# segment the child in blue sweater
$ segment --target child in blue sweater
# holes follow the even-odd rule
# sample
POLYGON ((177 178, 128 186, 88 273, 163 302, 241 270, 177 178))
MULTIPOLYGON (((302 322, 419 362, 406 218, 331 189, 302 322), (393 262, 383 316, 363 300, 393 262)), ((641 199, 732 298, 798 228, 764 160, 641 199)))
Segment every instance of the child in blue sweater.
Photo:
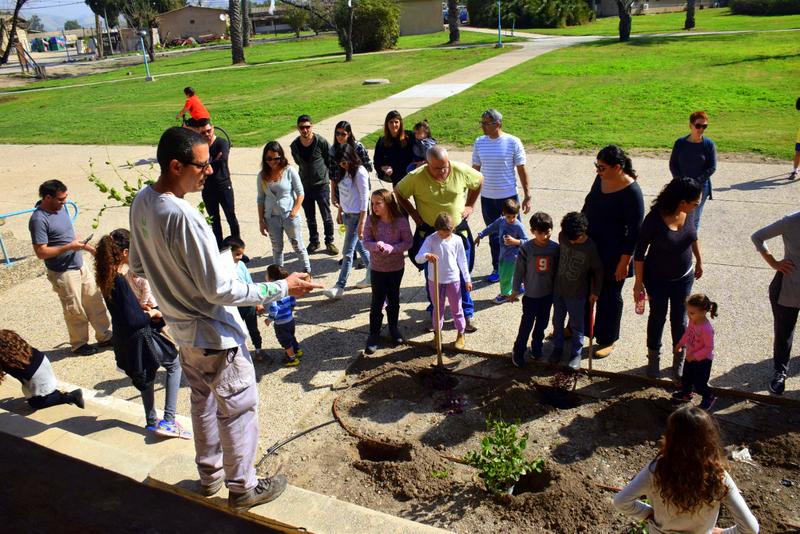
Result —
POLYGON ((493 232, 497 232, 500 243, 498 274, 499 272, 500 294, 495 297, 494 303, 499 304, 508 301, 512 293, 512 286, 516 262, 521 245, 528 240, 524 227, 518 218, 520 207, 518 202, 513 199, 507 199, 501 210, 502 215, 493 222, 477 235, 474 243, 477 247, 481 239, 493 232))
MULTIPOLYGON (((241 306, 237 307, 238 311, 246 326, 254 347, 253 356, 255 360, 261 361, 265 358, 262 349, 262 338, 258 328, 257 316, 265 311, 263 305, 257 305, 255 306, 241 306)), ((222 250, 230 249, 236 269, 237 276, 241 282, 252 285, 253 281, 245 262, 241 260, 245 254, 245 243, 240 239, 233 236, 227 236, 222 243, 222 250)))
MULTIPOLYGON (((271 303, 268 310, 268 317, 265 321, 266 325, 274 324, 275 333, 279 343, 286 352, 287 359, 285 365, 290 368, 299 365, 303 352, 295 336, 295 320, 292 313, 297 300, 292 296, 287 297, 271 303)), ((273 264, 267 267, 267 279, 271 282, 288 278, 288 272, 281 266, 273 264)))

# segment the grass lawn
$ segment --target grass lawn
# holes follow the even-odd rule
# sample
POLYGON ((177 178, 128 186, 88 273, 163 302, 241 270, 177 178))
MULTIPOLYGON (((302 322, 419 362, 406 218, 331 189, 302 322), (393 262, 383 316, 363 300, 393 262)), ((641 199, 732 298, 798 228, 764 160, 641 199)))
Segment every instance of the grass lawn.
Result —
POLYGON ((505 130, 521 138, 528 149, 569 148, 594 152, 606 144, 615 143, 627 148, 670 149, 677 136, 688 134, 688 116, 693 110, 704 109, 710 113, 709 137, 715 140, 721 152, 754 153, 784 159, 792 156, 795 135, 800 124, 800 114, 794 108, 798 88, 790 81, 800 78, 800 51, 795 40, 782 33, 681 37, 645 37, 626 44, 606 41, 566 48, 535 58, 407 118, 408 124, 427 116, 434 135, 440 142, 465 147, 471 146, 479 132, 478 121, 482 111, 492 106, 503 112, 505 130))
MULTIPOLYGON (((800 28, 800 15, 772 16, 757 16, 735 15, 731 14, 729 8, 696 10, 696 28, 692 31, 766 30, 800 28)), ((675 12, 638 16, 632 16, 632 33, 666 33, 683 31, 685 16, 685 12, 675 12)), ((564 28, 540 28, 524 30, 518 30, 535 33, 559 35, 618 35, 619 17, 603 17, 589 24, 564 28)))
POLYGON ((292 130, 297 115, 304 112, 316 117, 323 118, 390 95, 435 77, 502 53, 506 49, 477 48, 462 50, 427 50, 404 53, 362 56, 347 64, 338 58, 306 63, 292 63, 260 68, 224 70, 161 78, 154 83, 140 81, 84 87, 68 90, 5 95, 0 96, 0 143, 154 144, 165 128, 176 124, 174 116, 183 103, 182 88, 190 82, 196 88, 218 124, 227 129, 236 146, 259 146, 292 130), (377 75, 390 79, 392 83, 386 85, 364 86, 362 80, 377 75), (59 125, 69 124, 66 130, 59 125))
MULTIPOLYGON (((296 41, 288 41, 254 44, 244 51, 248 64, 254 65, 279 61, 339 55, 344 53, 339 45, 336 37, 330 34, 296 41)), ((157 78, 162 74, 231 66, 231 53, 229 48, 218 50, 199 50, 178 55, 157 58, 157 61, 151 64, 151 74, 157 78)), ((145 74, 144 64, 116 69, 112 71, 86 76, 53 80, 27 85, 23 89, 42 87, 62 86, 128 78, 143 78, 145 74)), ((444 32, 399 37, 397 49, 428 48, 446 46, 450 34, 444 32)), ((461 31, 461 44, 490 44, 496 42, 496 36, 475 32, 461 31)), ((201 95, 205 88, 196 87, 201 95)))

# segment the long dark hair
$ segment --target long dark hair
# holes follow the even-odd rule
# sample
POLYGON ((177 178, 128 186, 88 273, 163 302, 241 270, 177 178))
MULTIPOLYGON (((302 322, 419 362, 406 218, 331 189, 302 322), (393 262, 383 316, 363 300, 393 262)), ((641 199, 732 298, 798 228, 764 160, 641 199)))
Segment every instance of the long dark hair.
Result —
POLYGON ((664 186, 659 194, 652 202, 651 209, 656 210, 665 215, 674 213, 677 211, 681 201, 690 202, 698 199, 701 194, 701 188, 698 182, 691 178, 678 178, 671 181, 664 186))
POLYGON ((689 514, 693 513, 705 505, 711 505, 722 500, 728 492, 725 482, 726 462, 722 447, 718 428, 715 422, 704 410, 694 406, 685 406, 672 413, 667 420, 667 429, 661 441, 654 472, 655 485, 664 501, 677 508, 680 512, 689 514))
POLYGON ((634 179, 638 178, 633 166, 631 158, 627 155, 623 149, 616 145, 611 144, 605 147, 598 152, 596 159, 612 166, 620 165, 624 173, 634 179))
POLYGON ((405 147, 408 141, 406 137, 402 115, 396 110, 391 110, 386 116, 384 123, 383 143, 386 148, 388 148, 393 144, 395 139, 399 141, 401 147, 405 147), (398 133, 398 137, 393 137, 389 131, 388 124, 392 119, 399 119, 400 123, 398 133))
POLYGON ((95 257, 95 273, 97 285, 106 300, 111 300, 114 280, 118 272, 118 268, 122 263, 124 250, 129 249, 130 245, 130 233, 127 229, 121 228, 113 231, 109 234, 104 236, 100 239, 95 257))
POLYGON ((356 176, 358 168, 363 164, 354 147, 348 144, 344 146, 337 160, 337 164, 344 162, 347 164, 347 168, 344 174, 352 179, 356 176))
POLYGON ((20 336, 14 331, 4 329, 0 331, 0 384, 5 376, 6 372, 4 368, 22 368, 30 363, 33 350, 31 346, 20 336))
POLYGON ((336 131, 340 129, 345 130, 347 133, 346 143, 354 147, 355 148, 356 144, 356 140, 352 132, 351 124, 347 121, 344 120, 337 123, 334 130, 334 144, 337 145, 339 144, 335 142, 337 138, 336 135, 336 131))
POLYGON ((289 164, 288 160, 285 156, 284 150, 278 141, 269 141, 264 147, 261 160, 261 173, 262 179, 266 181, 271 174, 272 170, 267 161, 267 152, 270 151, 277 153, 281 159, 280 160, 280 171, 283 171, 289 164))

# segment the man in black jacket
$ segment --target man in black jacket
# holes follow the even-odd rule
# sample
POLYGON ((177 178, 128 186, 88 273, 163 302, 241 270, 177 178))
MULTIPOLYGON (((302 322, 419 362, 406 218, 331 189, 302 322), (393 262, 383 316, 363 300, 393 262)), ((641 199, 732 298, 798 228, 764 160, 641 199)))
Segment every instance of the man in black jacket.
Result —
POLYGON ((293 159, 298 166, 305 196, 302 204, 306 218, 309 231, 309 244, 307 248, 309 254, 320 248, 320 241, 316 218, 316 207, 318 206, 323 222, 326 249, 326 253, 330 255, 337 255, 339 251, 333 242, 334 238, 333 221, 330 205, 330 181, 329 177, 330 157, 330 150, 329 143, 321 136, 313 133, 313 126, 310 116, 305 114, 299 116, 297 120, 297 128, 300 135, 292 142, 290 147, 293 159))

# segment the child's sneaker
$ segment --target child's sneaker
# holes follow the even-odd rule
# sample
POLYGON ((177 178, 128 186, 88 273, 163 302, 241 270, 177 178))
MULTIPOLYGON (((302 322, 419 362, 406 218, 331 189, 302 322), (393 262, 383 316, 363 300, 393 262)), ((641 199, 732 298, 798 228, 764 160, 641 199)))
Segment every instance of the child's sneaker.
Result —
POLYGON ((677 403, 681 403, 679 404, 690 402, 694 395, 692 392, 685 394, 680 390, 673 392, 671 398, 672 402, 677 403))
POLYGON ((157 430, 159 422, 158 421, 151 423, 147 423, 145 427, 145 430, 154 432, 155 431, 157 430))
POLYGON ((785 391, 786 374, 780 371, 776 371, 772 380, 769 385, 769 391, 775 394, 780 395, 785 391))
POLYGON ((520 368, 524 367, 526 364, 524 351, 521 355, 512 350, 512 358, 511 356, 512 363, 515 367, 520 368))
POLYGON ((496 304, 501 304, 507 302, 507 298, 506 296, 502 294, 498 294, 492 301, 496 304))
POLYGON ((716 401, 717 400, 715 396, 711 395, 708 397, 703 399, 699 406, 701 410, 709 411, 714 405, 716 401))
POLYGON ((295 351, 295 355, 297 358, 301 358, 304 354, 303 350, 300 348, 299 348, 295 351))
POLYGON ((378 342, 377 338, 370 336, 367 341, 366 346, 364 352, 367 355, 372 355, 377 351, 378 347, 378 342))
POLYGON ((295 367, 299 365, 300 361, 299 357, 296 356, 292 357, 288 357, 287 355, 287 359, 285 362, 285 366, 288 367, 295 367))
POLYGON ((365 278, 356 283, 356 287, 360 289, 369 288, 371 287, 371 282, 368 276, 365 278))
POLYGON ((160 420, 155 430, 155 434, 162 437, 186 439, 187 440, 192 438, 192 433, 183 429, 177 421, 173 421, 169 422, 165 420, 160 420))

